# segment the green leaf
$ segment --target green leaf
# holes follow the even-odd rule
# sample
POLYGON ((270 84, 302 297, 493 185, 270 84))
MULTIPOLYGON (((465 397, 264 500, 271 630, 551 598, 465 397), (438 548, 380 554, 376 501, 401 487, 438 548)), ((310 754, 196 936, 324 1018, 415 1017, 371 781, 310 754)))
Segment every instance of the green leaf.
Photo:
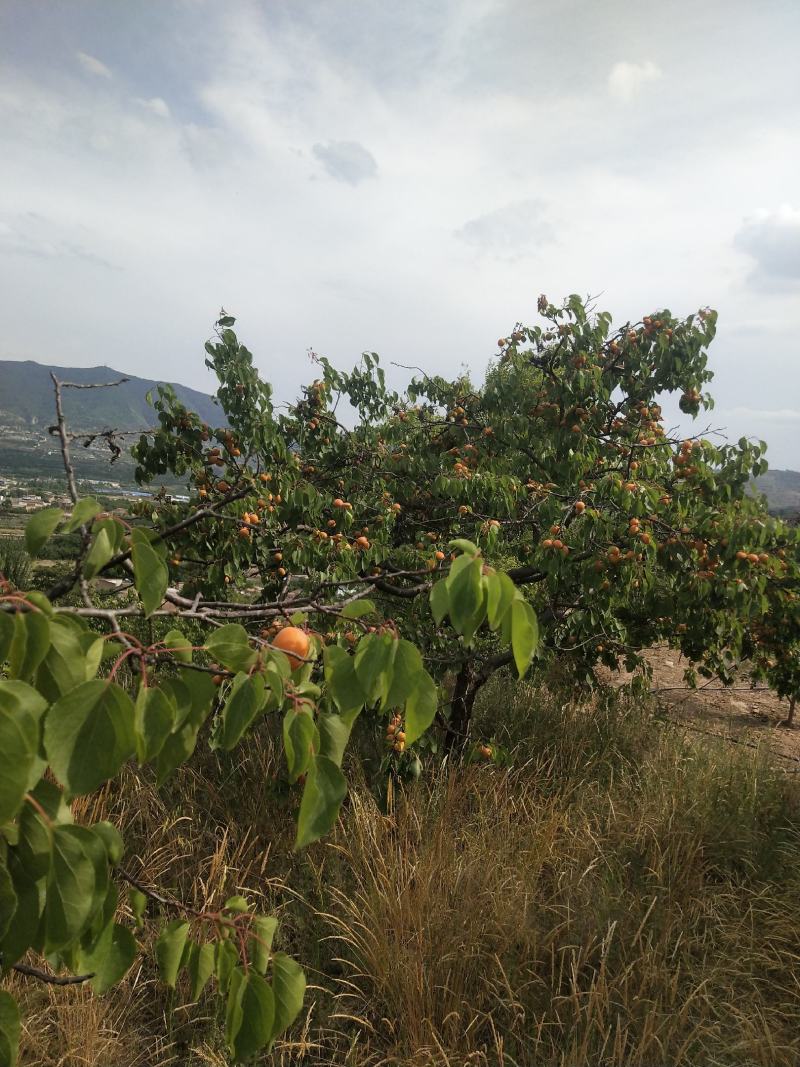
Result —
POLYGON ((291 707, 286 713, 283 723, 284 752, 286 756, 288 773, 290 782, 294 782, 305 772, 314 753, 319 750, 320 740, 318 731, 312 715, 306 710, 297 710, 291 707))
POLYGON ((173 658, 180 663, 191 663, 193 651, 192 648, 192 643, 179 629, 172 629, 164 636, 163 641, 164 646, 171 651, 173 658))
POLYGON ((356 675, 369 703, 375 703, 383 700, 388 693, 393 675, 393 663, 398 642, 389 634, 369 634, 359 642, 354 661, 356 675))
POLYGON ((64 533, 69 533, 75 530, 82 525, 85 525, 99 513, 103 510, 101 506, 94 498, 86 497, 78 500, 74 507, 71 515, 66 521, 63 530, 64 533))
POLYGON ((471 624, 482 603, 481 564, 477 558, 469 561, 468 565, 462 566, 456 570, 455 563, 447 580, 447 587, 449 598, 449 611, 451 622, 458 633, 463 633, 471 624))
POLYGON ((188 691, 190 702, 189 718, 198 727, 202 725, 210 710, 216 696, 217 690, 209 674, 188 669, 179 669, 180 682, 184 690, 188 691))
POLYGON ((90 828, 101 840, 105 848, 109 864, 113 867, 118 866, 124 853, 124 842, 118 829, 110 822, 104 820, 92 824, 90 828))
POLYGON ((488 619, 490 628, 494 631, 498 628, 503 618, 514 600, 517 591, 513 582, 506 573, 494 572, 487 575, 488 609, 488 619))
POLYGON ((212 941, 201 945, 193 945, 187 966, 190 983, 190 998, 194 1003, 198 1000, 204 988, 214 971, 215 945, 212 941))
POLYGON ((10 993, 0 990, 0 1067, 15 1067, 17 1061, 21 1026, 18 1008, 16 1002, 10 993))
POLYGON ((52 862, 47 881, 47 893, 45 911, 46 946, 49 951, 65 948, 79 936, 92 914, 95 903, 97 850, 101 842, 85 827, 56 825, 52 831, 52 862))
POLYGON ((234 945, 228 940, 217 941, 214 954, 214 970, 221 993, 226 991, 238 960, 238 954, 234 945))
POLYGON ((529 666, 534 653, 538 644, 538 624, 536 616, 532 608, 525 600, 520 598, 513 602, 511 610, 511 642, 513 654, 519 677, 522 678, 529 666))
POLYGON ((302 968, 290 957, 283 953, 275 953, 272 960, 272 984, 275 1006, 275 1015, 271 1038, 273 1039, 283 1032, 294 1022, 302 1007, 306 986, 306 979, 302 968))
POLYGON ((14 632, 8 657, 10 675, 21 680, 30 680, 47 653, 50 643, 50 622, 46 615, 38 611, 18 612, 14 617, 14 632))
POLYGON ((61 790, 53 783, 42 778, 30 792, 35 803, 25 804, 18 815, 18 838, 16 854, 29 876, 35 881, 47 876, 50 869, 52 857, 52 847, 51 824, 57 822, 64 824, 71 822, 71 812, 64 802, 61 790))
POLYGON ((263 706, 264 700, 264 681, 260 675, 250 676, 240 671, 235 677, 220 715, 219 726, 214 746, 229 751, 236 746, 263 706))
POLYGON ((230 670, 237 671, 247 671, 256 662, 257 654, 250 646, 247 632, 241 624, 233 623, 214 630, 206 642, 205 646, 210 655, 221 664, 230 670))
POLYGON ((0 837, 0 943, 10 925, 18 904, 18 899, 7 864, 5 843, 0 837))
POLYGON ((175 988, 178 974, 182 960, 189 929, 189 923, 181 919, 172 919, 162 931, 156 942, 155 951, 157 963, 162 981, 170 988, 175 988))
MULTIPOLYGON (((37 590, 27 590, 26 595, 27 601, 42 612, 49 618, 53 618, 54 614, 53 605, 45 593, 37 590)), ((82 627, 87 626, 82 619, 75 619, 75 624, 82 627)))
POLYGON ((260 975, 251 971, 246 974, 236 968, 229 987, 226 1015, 226 1041, 233 1058, 240 1061, 250 1058, 270 1041, 274 1025, 275 1007, 272 989, 260 975))
POLYGON ((163 602, 168 583, 168 569, 163 561, 146 540, 133 537, 131 555, 134 571, 134 581, 147 617, 157 610, 163 602))
POLYGON ((157 784, 159 788, 173 772, 179 766, 191 756, 196 746, 198 734, 202 722, 196 722, 190 717, 186 723, 168 737, 156 759, 157 784))
POLYGON ((137 951, 137 944, 130 930, 118 923, 108 923, 91 952, 81 954, 80 969, 94 974, 91 984, 95 994, 103 994, 120 981, 131 967, 135 959, 137 951))
POLYGON ((366 695, 356 674, 354 658, 337 645, 328 645, 323 653, 325 678, 330 694, 342 714, 363 708, 366 699, 366 695))
POLYGON ((50 621, 50 647, 37 672, 37 686, 51 703, 87 679, 83 640, 85 632, 70 616, 58 615, 50 621))
POLYGON ((393 666, 393 674, 392 683, 385 702, 386 707, 395 707, 404 704, 415 687, 417 677, 424 668, 421 654, 416 646, 405 639, 401 639, 398 643, 393 666))
POLYGON ((478 546, 466 539, 456 539, 449 542, 449 547, 471 557, 477 557, 480 553, 478 546))
POLYGON ((431 589, 429 596, 430 603, 433 617, 437 625, 441 625, 443 620, 449 612, 449 597, 447 587, 446 578, 436 582, 431 589))
POLYGON ((243 896, 238 894, 230 897, 224 903, 224 909, 240 914, 248 912, 249 906, 247 899, 243 896))
POLYGON ((340 612, 341 616, 347 619, 355 619, 373 613, 377 610, 373 601, 366 599, 359 599, 348 603, 343 606, 340 612))
POLYGON ((129 886, 128 893, 129 902, 134 919, 138 928, 141 928, 143 924, 143 917, 147 908, 148 899, 142 891, 133 886, 129 886))
POLYGON ((310 762, 300 807, 295 845, 296 850, 317 840, 331 829, 335 822, 342 802, 347 792, 346 780, 340 769, 332 760, 325 756, 317 755, 310 762))
POLYGON ((5 662, 14 636, 14 616, 4 611, 0 611, 0 666, 5 662))
POLYGON ((0 953, 5 967, 21 958, 37 939, 45 891, 44 879, 36 879, 32 877, 29 869, 25 867, 13 850, 9 850, 7 859, 9 872, 17 900, 17 906, 13 916, 13 921, 9 926, 4 937, 0 941, 0 953))
POLYGON ((336 714, 322 714, 318 717, 317 724, 319 732, 319 753, 329 758, 340 768, 344 753, 356 716, 353 712, 347 717, 336 714))
POLYGON ((156 757, 163 747, 175 724, 177 716, 177 709, 174 702, 163 689, 141 686, 138 692, 134 715, 134 729, 137 759, 141 765, 156 757))
POLYGON ((268 966, 275 933, 277 929, 278 921, 274 916, 255 916, 251 924, 251 934, 248 944, 248 954, 253 967, 261 974, 265 974, 268 966))
POLYGON ((97 679, 81 684, 53 704, 45 717, 44 746, 53 771, 60 782, 74 794, 89 793, 117 774, 123 764, 135 751, 134 706, 129 696, 115 683, 97 679))
POLYGON ((48 508, 34 514, 27 523, 25 529, 25 543, 28 553, 32 556, 36 556, 52 534, 63 517, 63 511, 59 508, 48 508))
POLYGON ((414 687, 406 702, 405 709, 405 723, 406 743, 410 744, 417 740, 429 727, 435 718, 438 705, 438 690, 433 680, 427 672, 421 670, 414 679, 414 687))
POLYGON ((0 680, 0 824, 10 820, 16 814, 29 787, 32 772, 38 765, 39 721, 42 699, 36 691, 23 683, 0 680))
POLYGON ((93 540, 84 564, 84 574, 87 579, 93 578, 112 558, 115 550, 112 538, 113 534, 105 523, 96 524, 93 540))

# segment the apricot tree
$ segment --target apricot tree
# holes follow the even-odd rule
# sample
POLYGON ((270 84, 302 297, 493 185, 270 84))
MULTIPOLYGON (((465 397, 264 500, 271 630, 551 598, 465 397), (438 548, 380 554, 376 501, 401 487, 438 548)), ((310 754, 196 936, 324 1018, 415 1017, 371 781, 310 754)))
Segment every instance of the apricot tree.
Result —
MULTIPOLYGON (((55 531, 78 532, 80 546, 69 573, 43 594, 5 586, 0 595, 0 966, 51 981, 90 981, 100 993, 122 978, 139 949, 127 914, 160 923, 155 955, 165 983, 182 982, 193 1000, 211 979, 226 1004, 226 1037, 233 1057, 246 1058, 272 1042, 300 1010, 305 982, 299 965, 271 947, 276 923, 237 894, 220 907, 196 911, 124 864, 119 827, 76 824, 69 802, 111 780, 133 759, 163 781, 202 744, 231 750, 268 719, 279 719, 288 779, 302 786, 296 846, 308 845, 331 829, 346 794, 343 755, 357 718, 380 721, 396 772, 419 772, 415 743, 432 734, 454 751, 466 744, 475 697, 492 672, 513 664, 520 676, 558 656, 571 665, 576 681, 592 686, 597 663, 636 665, 644 648, 662 641, 682 651, 695 671, 731 681, 737 667, 767 680, 793 704, 800 685, 799 535, 747 492, 752 477, 764 469, 763 445, 714 443, 706 433, 683 438, 666 430, 659 400, 676 391, 688 415, 709 407, 707 353, 717 317, 707 310, 680 320, 663 310, 613 330, 610 318, 573 296, 561 307, 539 299, 544 326, 514 326, 481 384, 419 372, 402 393, 390 389, 374 353, 345 373, 315 355, 319 375, 287 411, 279 410, 225 313, 205 351, 219 382, 220 426, 207 426, 164 386, 153 400, 158 423, 133 449, 142 483, 167 472, 187 481, 191 501, 177 504, 161 491, 126 517, 108 513, 77 491, 58 381, 54 381, 59 434, 73 506, 69 515, 49 508, 30 520, 26 542, 35 556, 55 531), (124 589, 100 604, 91 584, 98 575, 121 577, 124 589), (23 959, 28 952, 46 955, 50 972, 23 959), (119 911, 118 885, 129 889, 129 912, 119 911)), ((10 996, 0 995, 0 1065, 14 1060, 20 1022, 10 996)))
MULTIPOLYGON (((209 526, 185 532, 169 565, 186 598, 226 596, 244 580, 259 582, 261 598, 289 602, 310 591, 369 587, 379 618, 388 611, 401 632, 420 646, 433 679, 449 686, 437 713, 450 748, 464 743, 476 694, 491 673, 511 661, 514 652, 484 626, 470 644, 441 621, 465 622, 458 598, 441 580, 450 568, 453 541, 470 541, 481 561, 461 579, 475 587, 481 565, 499 568, 506 597, 516 588, 544 623, 537 664, 559 655, 570 663, 579 682, 594 684, 596 663, 637 665, 642 650, 661 641, 683 652, 691 666, 689 676, 716 674, 727 684, 742 665, 793 701, 798 689, 798 531, 771 516, 749 489, 752 478, 765 470, 764 443, 725 444, 706 432, 687 437, 668 432, 660 403, 665 394, 678 393, 681 410, 692 416, 712 407, 706 349, 714 337, 717 314, 707 309, 680 320, 664 309, 612 330, 611 318, 572 296, 560 307, 540 297, 541 326, 517 326, 498 342, 499 356, 481 384, 419 372, 401 394, 389 388, 376 354, 366 352, 352 372, 342 372, 312 353, 319 375, 286 412, 278 411, 250 356, 233 331, 234 318, 223 314, 205 361, 217 373, 223 426, 208 428, 164 390, 156 402, 162 427, 136 447, 142 480, 170 469, 188 478, 198 503, 224 501, 232 491, 243 495, 209 526)), ((327 630, 326 640, 347 647, 359 629, 341 620, 327 630)), ((156 520, 166 526, 180 522, 181 507, 158 505, 156 520)))

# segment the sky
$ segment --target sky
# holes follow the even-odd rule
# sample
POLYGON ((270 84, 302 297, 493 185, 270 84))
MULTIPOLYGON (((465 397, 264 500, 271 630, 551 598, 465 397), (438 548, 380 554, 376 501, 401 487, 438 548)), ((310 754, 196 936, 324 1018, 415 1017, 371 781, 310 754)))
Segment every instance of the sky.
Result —
MULTIPOLYGON (((800 469, 800 379, 797 324, 800 308, 800 4, 793 0, 461 0, 214 0, 0 0, 0 358, 117 369, 212 391, 202 349, 221 306, 238 317, 237 330, 280 400, 290 400, 313 375, 308 348, 350 367, 364 350, 378 352, 398 386, 409 377, 394 362, 450 375, 467 366, 479 380, 501 337, 518 321, 535 324, 537 296, 591 295, 621 323, 665 307, 682 316, 709 305, 721 314, 711 354, 716 407, 699 426, 767 440, 772 467, 800 469)), ((678 422, 677 402, 666 402, 667 418, 678 422)))

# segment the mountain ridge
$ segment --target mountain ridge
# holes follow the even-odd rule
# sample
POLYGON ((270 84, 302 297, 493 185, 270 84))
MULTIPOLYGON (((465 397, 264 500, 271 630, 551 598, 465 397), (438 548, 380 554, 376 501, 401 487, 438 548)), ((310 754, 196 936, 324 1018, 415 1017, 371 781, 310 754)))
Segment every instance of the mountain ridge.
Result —
POLYGON ((64 411, 69 428, 75 431, 112 429, 135 430, 152 424, 154 415, 145 395, 159 384, 170 384, 180 400, 203 419, 212 423, 225 421, 221 411, 210 395, 181 384, 144 378, 104 365, 93 367, 73 367, 44 364, 34 360, 0 360, 0 428, 23 430, 42 430, 55 422, 54 390, 50 375, 51 371, 61 380, 80 384, 105 383, 126 379, 124 383, 109 389, 90 390, 86 389, 65 390, 63 396, 64 411))
MULTIPOLYGON (((94 367, 70 367, 44 364, 34 360, 0 360, 0 469, 0 473, 57 474, 60 458, 52 452, 53 443, 46 430, 55 423, 54 395, 51 371, 61 380, 87 384, 128 379, 124 384, 106 389, 68 389, 63 392, 63 402, 67 424, 71 431, 140 430, 153 424, 154 412, 145 399, 147 393, 159 384, 170 384, 183 404, 213 426, 225 423, 224 415, 212 396, 178 383, 164 383, 119 371, 104 364, 94 367)), ((752 483, 754 491, 765 494, 773 514, 800 515, 800 471, 772 469, 752 483)), ((130 479, 133 467, 130 457, 122 457, 118 470, 130 479)), ((107 458, 99 448, 91 452, 96 463, 107 464, 107 458)), ((85 459, 79 456, 79 466, 85 465, 85 459)))

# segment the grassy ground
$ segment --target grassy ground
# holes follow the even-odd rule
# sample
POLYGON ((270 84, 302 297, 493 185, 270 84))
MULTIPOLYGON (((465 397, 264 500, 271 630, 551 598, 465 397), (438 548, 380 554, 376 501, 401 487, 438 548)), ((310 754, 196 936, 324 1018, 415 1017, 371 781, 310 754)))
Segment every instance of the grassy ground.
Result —
MULTIPOLYGON (((351 796, 336 834, 296 857, 290 852, 297 795, 283 788, 274 743, 266 734, 230 757, 203 755, 158 794, 147 777, 130 772, 121 789, 86 802, 82 815, 110 814, 126 821, 131 849, 127 865, 198 906, 219 901, 241 887, 281 914, 280 946, 302 959, 311 980, 303 1021, 266 1062, 351 1065, 614 1065, 793 1065, 800 1061, 800 781, 752 750, 703 738, 690 740, 652 719, 652 708, 617 695, 586 708, 573 705, 559 686, 537 690, 505 681, 484 692, 481 728, 514 753, 513 767, 430 767, 416 788, 375 795, 353 759, 351 796)), ((23 1063, 64 1067, 226 1063, 212 998, 188 1010, 182 989, 171 1006, 156 985, 151 960, 145 955, 122 986, 102 999, 84 989, 48 990, 11 979, 27 1010, 23 1063)))

